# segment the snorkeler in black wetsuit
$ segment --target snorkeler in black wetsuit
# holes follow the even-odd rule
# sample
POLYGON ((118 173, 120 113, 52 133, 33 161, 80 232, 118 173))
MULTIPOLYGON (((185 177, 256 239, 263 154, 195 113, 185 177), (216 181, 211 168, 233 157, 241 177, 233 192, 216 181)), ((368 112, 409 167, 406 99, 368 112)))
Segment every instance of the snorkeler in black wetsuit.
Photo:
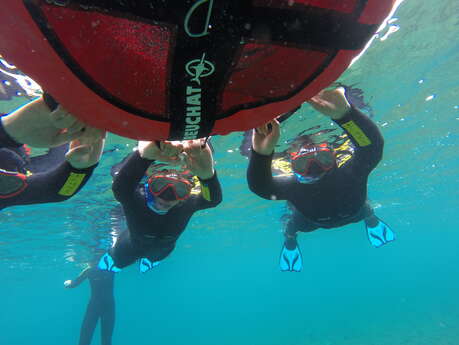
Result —
POLYGON ((128 230, 122 233, 109 253, 102 257, 99 263, 99 268, 116 272, 140 259, 140 271, 145 272, 155 266, 172 252, 179 237, 195 212, 208 208, 216 207, 222 200, 221 188, 213 166, 212 154, 208 144, 203 145, 201 140, 185 142, 185 147, 166 142, 160 142, 161 149, 153 142, 139 142, 139 149, 132 153, 121 165, 119 171, 114 178, 112 189, 117 200, 122 204, 126 218, 128 230), (201 191, 198 195, 191 195, 191 183, 178 173, 169 171, 164 173, 152 175, 144 185, 140 183, 152 161, 176 158, 182 150, 186 154, 188 169, 200 179, 201 191))
POLYGON ((88 267, 81 272, 78 277, 72 280, 68 280, 64 282, 64 288, 74 288, 79 286, 85 279, 89 280, 91 292, 90 299, 88 303, 83 321, 81 325, 80 332, 79 345, 88 345, 91 343, 97 323, 100 319, 101 345, 111 345, 116 316, 115 309, 114 282, 114 273, 97 269, 97 263, 100 257, 102 248, 111 247, 113 236, 118 236, 124 229, 124 215, 121 206, 118 205, 110 210, 110 231, 105 232, 98 229, 92 233, 93 237, 90 243, 97 243, 97 248, 93 253, 93 258, 88 267))
POLYGON ((253 147, 247 174, 249 188, 258 195, 268 200, 286 200, 293 213, 287 224, 285 231, 285 242, 280 261, 281 271, 300 271, 302 267, 302 259, 296 240, 297 231, 308 232, 321 228, 336 228, 347 224, 365 220, 370 241, 376 248, 395 239, 389 227, 376 217, 367 202, 367 184, 368 176, 382 158, 383 146, 383 139, 376 125, 366 116, 348 104, 341 87, 332 91, 323 91, 308 102, 317 110, 333 119, 348 135, 355 147, 353 157, 338 169, 333 149, 327 143, 315 144, 308 143, 291 156, 293 176, 272 178, 271 165, 274 148, 279 138, 279 123, 275 120, 255 130, 253 136, 253 147))
POLYGON ((83 322, 81 326, 79 345, 90 345, 98 321, 100 318, 101 340, 101 345, 111 345, 113 332, 115 323, 115 310, 114 287, 114 273, 112 272, 99 270, 96 266, 90 266, 81 272, 79 276, 72 280, 68 280, 63 283, 66 288, 74 288, 80 285, 84 280, 88 279, 91 287, 91 296, 88 304, 83 322))
POLYGON ((0 117, 0 210, 11 206, 64 201, 77 193, 89 179, 101 156, 104 142, 105 133, 97 129, 86 127, 58 105, 51 111, 43 96, 10 114, 0 117), (53 147, 61 145, 70 140, 70 145, 64 161, 57 166, 44 172, 30 175, 25 158, 20 155, 20 148, 25 144, 36 147, 53 147))

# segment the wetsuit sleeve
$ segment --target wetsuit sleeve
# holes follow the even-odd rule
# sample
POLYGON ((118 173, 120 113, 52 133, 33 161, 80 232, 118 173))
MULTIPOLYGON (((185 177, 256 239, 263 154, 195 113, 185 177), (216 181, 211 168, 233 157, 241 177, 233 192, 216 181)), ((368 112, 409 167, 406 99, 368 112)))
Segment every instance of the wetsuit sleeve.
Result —
POLYGON ((41 173, 37 173, 27 177, 27 186, 23 192, 16 196, 4 200, 4 207, 16 205, 24 205, 44 203, 59 202, 67 200, 79 192, 89 179, 93 172, 97 164, 85 169, 77 169, 73 167, 65 160, 57 168, 41 173))
POLYGON ((290 177, 273 177, 271 169, 273 154, 268 156, 259 154, 252 147, 247 174, 247 179, 250 190, 254 193, 263 198, 270 200, 290 200, 288 198, 290 186, 294 183, 290 177))
POLYGON ((353 106, 352 106, 350 111, 341 119, 335 121, 348 135, 355 147, 355 151, 352 160, 352 164, 359 166, 359 168, 364 168, 369 172, 375 168, 382 158, 384 140, 380 131, 375 123, 367 116, 353 106))
POLYGON ((17 148, 22 146, 24 144, 16 142, 6 131, 3 125, 3 121, 1 119, 5 114, 0 114, 0 144, 0 148, 5 147, 12 147, 17 148))
POLYGON ((129 155, 121 164, 117 173, 115 171, 114 175, 112 189, 115 197, 119 202, 123 203, 134 197, 138 185, 150 165, 153 161, 142 158, 137 150, 129 155))
POLYGON ((197 196, 195 198, 194 204, 195 210, 200 210, 215 207, 222 202, 222 191, 220 183, 217 176, 216 171, 211 178, 207 179, 199 179, 201 187, 201 193, 197 196))

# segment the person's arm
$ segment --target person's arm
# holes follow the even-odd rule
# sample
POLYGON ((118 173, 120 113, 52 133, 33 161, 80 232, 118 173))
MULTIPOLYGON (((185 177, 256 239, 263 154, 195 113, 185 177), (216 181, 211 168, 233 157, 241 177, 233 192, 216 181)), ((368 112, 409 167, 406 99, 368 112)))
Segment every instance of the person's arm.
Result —
POLYGON ((98 163, 102 155, 105 142, 106 131, 87 126, 85 132, 77 139, 70 142, 68 151, 65 156, 66 159, 73 168, 78 169, 86 169, 98 163))
POLYGON ((66 280, 64 283, 64 287, 67 288, 74 288, 79 286, 82 282, 88 278, 88 275, 91 269, 93 269, 92 267, 88 267, 82 271, 77 278, 70 280, 66 280))
POLYGON ((247 174, 247 178, 249 189, 254 193, 263 198, 270 200, 288 200, 288 186, 292 183, 290 178, 282 177, 273 178, 271 167, 275 146, 279 140, 280 132, 278 120, 274 120, 262 126, 254 129, 252 140, 252 151, 250 156, 247 174))
POLYGON ((211 147, 202 139, 185 141, 183 150, 185 154, 186 163, 188 168, 199 179, 201 186, 201 192, 198 197, 193 197, 194 201, 194 209, 199 210, 214 207, 221 203, 222 199, 222 193, 221 186, 214 168, 214 164, 211 147))
POLYGON ((18 195, 5 200, 7 206, 20 205, 26 205, 44 203, 59 202, 67 200, 78 193, 88 181, 97 165, 82 169, 77 169, 73 167, 69 163, 65 161, 53 169, 43 173, 37 173, 27 177, 26 181, 27 187, 18 195))
POLYGON ((2 116, 1 120, 4 131, 17 143, 22 143, 34 147, 39 147, 46 148, 59 146, 81 136, 86 126, 59 105, 54 109, 50 109, 43 96, 19 108, 6 116, 2 116))
POLYGON ((201 192, 196 198, 195 204, 195 208, 198 210, 215 207, 222 202, 222 191, 220 183, 217 176, 216 172, 214 170, 214 175, 211 177, 206 179, 202 179, 198 177, 200 182, 201 188, 201 192))
POLYGON ((67 200, 79 192, 89 179, 98 163, 102 153, 105 137, 105 132, 100 130, 88 127, 86 132, 78 139, 71 142, 69 150, 66 155, 66 160, 57 166, 50 169, 42 173, 36 173, 26 178, 26 188, 19 194, 13 197, 6 199, 5 206, 21 205, 56 202, 67 200))
POLYGON ((290 190, 290 185, 294 183, 290 177, 273 177, 272 174, 271 163, 272 165, 273 154, 269 155, 270 156, 260 154, 252 148, 252 150, 249 161, 249 165, 247 171, 247 180, 249 188, 252 192, 261 197, 268 200, 289 200, 288 190, 290 190))
POLYGON ((119 168, 118 172, 114 175, 113 180, 112 188, 115 198, 122 203, 133 195, 139 183, 153 160, 142 158, 138 150, 136 149, 124 160, 119 168))
POLYGON ((337 123, 348 135, 355 146, 355 152, 352 160, 352 164, 358 164, 366 167, 370 171, 378 164, 382 157, 384 141, 380 131, 370 118, 365 115, 354 107, 350 105, 345 96, 344 88, 340 87, 333 90, 324 90, 312 98, 307 102, 324 115, 329 117, 337 123))
POLYGON ((354 107, 351 108, 344 117, 335 121, 348 135, 355 147, 355 151, 353 157, 353 164, 358 164, 366 167, 366 169, 370 171, 375 168, 382 158, 384 144, 384 140, 380 131, 374 122, 370 118, 354 107))
POLYGON ((0 148, 5 147, 9 147, 18 148, 22 146, 24 144, 18 142, 11 137, 7 132, 4 127, 3 122, 3 118, 6 116, 2 114, 0 118, 0 148))

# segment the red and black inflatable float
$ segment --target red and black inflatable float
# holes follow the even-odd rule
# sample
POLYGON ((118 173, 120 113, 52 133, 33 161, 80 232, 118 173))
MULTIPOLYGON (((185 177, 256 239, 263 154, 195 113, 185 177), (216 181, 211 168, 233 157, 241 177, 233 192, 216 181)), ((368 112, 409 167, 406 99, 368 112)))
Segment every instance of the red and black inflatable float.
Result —
POLYGON ((360 52, 393 7, 395 0, 116 0, 1 0, 0 54, 35 80, 70 111, 89 124, 128 137, 140 139, 189 139, 250 129, 294 108, 337 79, 360 52))

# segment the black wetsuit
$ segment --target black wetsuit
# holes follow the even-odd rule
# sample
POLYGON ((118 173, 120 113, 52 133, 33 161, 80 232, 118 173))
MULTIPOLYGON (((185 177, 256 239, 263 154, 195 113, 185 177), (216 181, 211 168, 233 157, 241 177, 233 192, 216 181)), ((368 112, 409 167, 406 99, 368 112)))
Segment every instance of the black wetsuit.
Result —
POLYGON ((217 206, 221 202, 222 196, 221 189, 216 173, 212 178, 205 180, 200 180, 202 192, 198 195, 192 195, 187 199, 172 208, 164 215, 158 215, 147 206, 144 191, 144 186, 140 184, 141 180, 152 161, 142 158, 136 150, 126 160, 122 162, 118 174, 115 175, 112 188, 116 199, 122 204, 126 219, 128 230, 122 233, 110 253, 117 267, 122 268, 131 264, 140 258, 145 257, 153 262, 162 260, 174 249, 176 241, 185 229, 191 217, 196 211, 217 206))
POLYGON ((247 175, 249 187, 252 191, 261 197, 271 200, 287 200, 293 211, 292 216, 287 225, 287 232, 293 234, 299 231, 311 231, 318 228, 333 228, 342 226, 346 224, 359 221, 372 214, 372 209, 366 204, 367 194, 367 182, 369 174, 376 166, 382 158, 383 146, 383 138, 377 126, 365 115, 353 107, 342 119, 335 121, 348 135, 355 147, 353 157, 341 167, 334 169, 321 178, 318 182, 310 184, 302 184, 293 176, 273 178, 271 171, 272 156, 260 155, 252 149, 247 175))
MULTIPOLYGON (((12 206, 56 202, 67 200, 77 193, 85 184, 89 179, 93 172, 97 164, 85 169, 77 169, 72 166, 65 160, 57 166, 43 173, 37 173, 26 177, 27 186, 20 194, 10 197, 0 198, 0 210, 12 206)), ((7 134, 0 119, 0 148, 9 148, 16 150, 24 144, 18 143, 7 134)))

